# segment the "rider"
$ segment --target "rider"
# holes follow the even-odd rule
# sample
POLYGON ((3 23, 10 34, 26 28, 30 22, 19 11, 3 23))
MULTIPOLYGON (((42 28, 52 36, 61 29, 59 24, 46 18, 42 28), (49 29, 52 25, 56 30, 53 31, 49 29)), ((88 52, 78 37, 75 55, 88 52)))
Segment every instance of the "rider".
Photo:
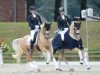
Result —
POLYGON ((31 30, 30 36, 31 36, 30 49, 30 51, 32 51, 34 42, 35 42, 34 39, 35 41, 34 37, 36 36, 34 36, 36 32, 38 32, 40 28, 41 23, 42 25, 41 17, 37 14, 36 13, 36 7, 34 6, 30 6, 29 10, 31 14, 31 15, 28 16, 28 20, 29 26, 31 30))
POLYGON ((61 7, 59 9, 60 16, 57 17, 57 20, 58 28, 61 30, 58 32, 61 36, 62 41, 64 41, 64 35, 68 30, 69 26, 71 23, 72 22, 71 19, 68 18, 68 16, 64 15, 64 9, 65 8, 61 7))

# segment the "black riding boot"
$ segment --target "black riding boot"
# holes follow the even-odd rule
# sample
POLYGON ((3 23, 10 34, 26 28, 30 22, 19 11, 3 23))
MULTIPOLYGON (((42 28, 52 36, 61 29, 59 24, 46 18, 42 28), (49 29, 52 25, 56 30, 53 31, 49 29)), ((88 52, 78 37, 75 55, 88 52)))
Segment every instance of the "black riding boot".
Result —
POLYGON ((30 54, 32 54, 33 53, 34 41, 31 40, 30 45, 30 54))

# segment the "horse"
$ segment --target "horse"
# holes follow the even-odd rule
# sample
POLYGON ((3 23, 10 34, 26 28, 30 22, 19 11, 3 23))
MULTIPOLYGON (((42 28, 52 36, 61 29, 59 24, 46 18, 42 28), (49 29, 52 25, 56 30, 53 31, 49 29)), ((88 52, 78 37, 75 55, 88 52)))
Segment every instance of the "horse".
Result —
POLYGON ((70 50, 74 49, 74 50, 78 51, 80 62, 80 64, 83 64, 83 60, 86 64, 87 65, 87 69, 90 69, 89 62, 88 64, 88 59, 83 56, 83 49, 84 51, 82 44, 82 40, 80 36, 80 31, 79 31, 81 26, 81 22, 79 23, 75 21, 73 21, 68 30, 65 34, 64 37, 64 41, 61 40, 61 38, 60 34, 58 34, 53 38, 52 39, 52 47, 54 51, 53 50, 54 54, 53 52, 54 55, 58 49, 59 56, 58 67, 57 65, 58 69, 58 70, 62 71, 62 69, 60 69, 61 64, 61 60, 64 59, 66 64, 69 66, 69 71, 74 71, 73 67, 72 66, 66 59, 64 55, 64 51, 65 49, 68 50, 69 49, 70 50))
MULTIPOLYGON (((45 23, 40 26, 40 30, 38 34, 37 44, 33 47, 33 52, 38 50, 42 52, 45 52, 46 54, 46 61, 47 59, 46 63, 49 64, 53 57, 53 54, 52 45, 50 41, 49 36, 50 32, 51 24, 50 22, 47 22, 45 23)), ((30 51, 30 47, 27 42, 27 40, 30 36, 31 35, 28 35, 24 36, 24 37, 13 40, 12 44, 12 48, 15 50, 15 54, 12 54, 13 58, 18 59, 20 58, 24 51, 26 53, 27 65, 29 70, 32 71, 35 69, 39 71, 41 70, 38 68, 38 66, 34 60, 32 63, 32 56, 29 51, 30 51)))

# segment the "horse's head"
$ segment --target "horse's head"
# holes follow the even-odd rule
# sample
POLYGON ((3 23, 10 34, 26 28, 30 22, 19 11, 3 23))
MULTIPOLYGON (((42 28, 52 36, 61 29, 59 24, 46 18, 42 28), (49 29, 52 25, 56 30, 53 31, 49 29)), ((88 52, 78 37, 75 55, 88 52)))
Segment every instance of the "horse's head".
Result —
POLYGON ((53 23, 49 22, 45 22, 44 26, 45 32, 44 30, 45 36, 48 40, 49 37, 51 25, 53 23))
POLYGON ((77 23, 79 22, 74 22, 74 25, 75 33, 79 35, 80 34, 80 30, 79 32, 81 26, 81 22, 77 23))

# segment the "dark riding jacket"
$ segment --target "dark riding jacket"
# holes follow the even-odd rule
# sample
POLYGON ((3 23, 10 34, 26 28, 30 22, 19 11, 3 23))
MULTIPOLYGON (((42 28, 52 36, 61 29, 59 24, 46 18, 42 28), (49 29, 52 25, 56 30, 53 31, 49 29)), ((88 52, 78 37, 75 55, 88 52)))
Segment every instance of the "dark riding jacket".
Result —
POLYGON ((57 21, 58 27, 60 30, 64 30, 64 28, 69 28, 69 26, 71 23, 71 19, 67 18, 69 17, 64 15, 65 16, 65 20, 64 18, 63 20, 61 16, 58 16, 57 21))
POLYGON ((28 16, 28 20, 29 26, 31 29, 32 30, 34 30, 36 25, 39 25, 39 28, 41 23, 42 25, 42 22, 40 16, 36 14, 36 17, 34 17, 31 15, 28 16))

